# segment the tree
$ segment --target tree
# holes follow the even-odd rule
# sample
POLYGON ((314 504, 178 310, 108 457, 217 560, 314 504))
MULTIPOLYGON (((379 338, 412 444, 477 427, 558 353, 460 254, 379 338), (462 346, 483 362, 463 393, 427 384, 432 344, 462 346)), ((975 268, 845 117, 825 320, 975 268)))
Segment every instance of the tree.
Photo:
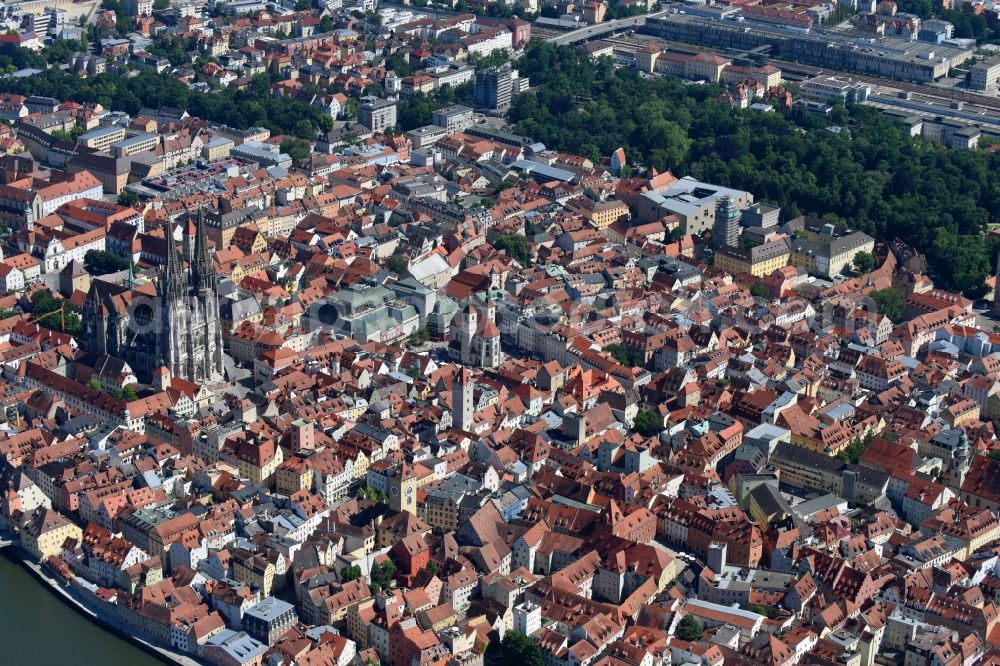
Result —
POLYGON ((771 289, 762 281, 756 281, 750 288, 750 294, 757 298, 766 299, 771 298, 771 289))
POLYGON ((390 257, 386 263, 386 269, 398 275, 403 275, 408 271, 409 267, 407 259, 403 256, 398 254, 390 257))
POLYGON ((883 314, 895 323, 901 322, 904 315, 906 306, 901 292, 892 286, 884 289, 872 292, 868 295, 874 303, 879 313, 883 314))
POLYGON ((695 616, 688 614, 683 617, 677 627, 676 636, 682 640, 689 641, 695 641, 701 638, 704 633, 704 629, 701 622, 695 616))
POLYGON ((73 142, 73 138, 70 132, 60 128, 52 131, 51 134, 52 137, 58 140, 68 142, 73 142))
POLYGON ((494 49, 488 56, 482 56, 470 52, 468 60, 476 69, 499 67, 505 64, 509 61, 509 52, 505 49, 494 49))
POLYGON ((192 55, 197 53, 197 42, 194 38, 190 38, 181 36, 171 36, 173 37, 164 38, 150 45, 147 50, 153 54, 167 59, 172 65, 177 66, 188 64, 192 61, 192 55))
POLYGON ((317 131, 316 127, 307 119, 303 118, 295 123, 294 128, 294 134, 301 139, 313 139, 316 137, 317 131))
POLYGON ((493 243, 494 248, 504 252, 515 259, 523 266, 529 266, 530 260, 528 245, 525 237, 520 235, 500 235, 493 243))
POLYGON ((154 0, 153 7, 154 11, 162 11, 168 9, 170 6, 170 0, 154 0))
POLYGON ((858 273, 862 274, 866 274, 872 271, 875 267, 875 258, 873 254, 865 251, 861 251, 856 254, 853 260, 853 266, 858 273))
POLYGON ((991 266, 991 247, 983 241, 986 228, 1000 222, 1000 185, 994 175, 1000 168, 1000 153, 943 150, 911 138, 875 109, 854 104, 845 108, 851 136, 826 131, 829 119, 798 111, 763 114, 733 109, 717 100, 719 89, 712 86, 687 86, 672 77, 643 78, 636 71, 593 60, 576 49, 533 40, 516 67, 533 82, 532 90, 516 96, 509 113, 518 134, 527 135, 553 149, 600 158, 622 146, 632 164, 678 169, 699 179, 750 192, 782 208, 789 217, 808 215, 831 220, 882 238, 902 238, 925 254, 936 279, 973 299, 983 294, 991 266))
POLYGON ((100 391, 102 388, 100 381, 96 378, 91 378, 87 383, 87 387, 92 390, 100 391))
POLYGON ((84 268, 90 273, 94 275, 104 275, 126 270, 129 268, 131 262, 110 252, 99 250, 88 250, 84 257, 84 268))
POLYGON ((32 294, 31 298, 33 318, 39 324, 55 330, 73 335, 79 334, 82 330, 82 325, 79 317, 68 300, 55 298, 49 290, 38 290, 32 294))
POLYGON ((280 151, 287 154, 294 160, 298 161, 310 158, 311 152, 310 144, 306 141, 297 139, 287 139, 280 144, 280 151))
POLYGON ((865 436, 851 440, 848 445, 839 452, 836 457, 847 462, 858 463, 866 450, 875 436, 874 432, 868 432, 865 436))
POLYGON ((120 205, 133 207, 141 201, 140 197, 135 193, 125 189, 118 197, 117 202, 120 205))
POLYGON ((645 437, 649 437, 657 434, 663 431, 663 424, 662 419, 656 411, 646 409, 638 412, 634 420, 634 426, 637 431, 645 437))
POLYGON ((340 572, 341 583, 343 583, 355 580, 361 578, 363 574, 361 569, 358 565, 343 566, 340 572))
POLYGON ((409 131, 430 124, 435 104, 423 93, 418 93, 413 96, 401 99, 397 104, 397 120, 403 131, 409 131))
POLYGON ((523 633, 516 630, 508 630, 504 635, 501 645, 500 663, 504 666, 543 666, 545 661, 540 646, 523 633))
POLYGON ((53 42, 52 45, 43 50, 43 55, 49 64, 55 64, 66 63, 74 52, 85 50, 84 44, 77 40, 72 40, 58 39, 53 42))
POLYGON ((609 345, 605 348, 617 361, 623 365, 630 367, 638 367, 643 365, 644 361, 641 353, 636 350, 629 348, 623 344, 618 343, 609 345))
POLYGON ((387 560, 376 564, 372 568, 370 578, 370 586, 375 591, 380 591, 392 589, 396 570, 395 566, 391 560, 387 560))
POLYGON ((131 402, 137 400, 138 398, 136 391, 131 387, 125 387, 122 391, 121 397, 125 400, 131 402))
POLYGON ((375 490, 370 487, 366 486, 364 487, 359 487, 356 491, 356 495, 358 499, 366 499, 372 501, 388 504, 388 497, 384 492, 375 490))
POLYGON ((412 69, 409 64, 409 63, 402 53, 397 51, 388 58, 386 62, 386 69, 391 70, 399 77, 402 78, 408 76, 412 73, 412 69))
POLYGON ((432 575, 436 575, 438 571, 437 563, 433 560, 429 560, 426 566, 426 570, 432 575))
MULTIPOLYGON (((184 84, 168 75, 147 71, 128 77, 113 72, 91 77, 81 78, 55 68, 24 80, 6 79, 0 81, 0 91, 29 95, 35 94, 96 103, 135 114, 143 107, 156 108, 175 106, 188 110, 192 115, 240 128, 263 125, 276 134, 294 134, 303 138, 312 138, 316 131, 332 129, 332 119, 319 108, 304 101, 272 96, 270 92, 271 79, 268 74, 256 75, 245 90, 229 88, 208 93, 190 89, 184 84), (304 134, 308 127, 311 135, 304 134)), ((47 67, 43 59, 38 63, 34 54, 22 53, 9 45, 0 45, 0 66, 14 64, 19 68, 27 66, 42 69, 47 67)), ((191 53, 198 50, 193 38, 178 38, 166 45, 158 44, 148 47, 154 51, 161 46, 175 52, 169 57, 183 57, 189 63, 191 53)))

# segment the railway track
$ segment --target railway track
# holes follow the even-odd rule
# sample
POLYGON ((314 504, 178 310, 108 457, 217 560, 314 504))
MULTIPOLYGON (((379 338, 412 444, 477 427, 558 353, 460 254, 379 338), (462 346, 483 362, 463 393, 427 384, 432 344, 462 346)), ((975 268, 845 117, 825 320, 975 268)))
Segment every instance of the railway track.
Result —
POLYGON ((995 112, 1000 113, 1000 100, 982 95, 954 89, 946 89, 885 78, 809 66, 787 61, 773 59, 769 61, 781 69, 784 77, 786 72, 809 77, 825 74, 847 77, 873 85, 882 86, 916 94, 929 98, 946 102, 953 102, 958 101, 970 104, 995 112))
POLYGON ((555 29, 539 27, 532 23, 531 30, 531 39, 533 40, 537 39, 548 40, 557 35, 561 32, 555 29))
MULTIPOLYGON (((949 103, 958 101, 977 106, 1000 115, 1000 99, 990 97, 956 89, 946 89, 887 78, 807 65, 770 57, 769 62, 782 70, 783 79, 798 81, 824 74, 850 78, 854 80, 916 94, 935 100, 949 103)), ((723 50, 697 47, 688 44, 655 39, 650 41, 672 51, 694 55, 705 52, 711 52, 731 57, 733 55, 723 50)), ((611 37, 604 39, 622 50, 638 50, 642 44, 619 37, 611 37)))

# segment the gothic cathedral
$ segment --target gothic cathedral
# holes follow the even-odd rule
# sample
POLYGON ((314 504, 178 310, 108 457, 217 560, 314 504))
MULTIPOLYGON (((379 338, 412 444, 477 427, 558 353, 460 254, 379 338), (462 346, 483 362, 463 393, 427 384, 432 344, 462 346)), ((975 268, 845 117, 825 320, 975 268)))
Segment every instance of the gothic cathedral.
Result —
POLYGON ((224 365, 216 275, 208 252, 203 211, 199 211, 194 248, 189 269, 185 269, 172 237, 168 231, 165 249, 166 261, 156 286, 156 302, 130 285, 124 286, 100 280, 93 280, 83 308, 84 346, 92 354, 106 354, 126 361, 143 381, 151 381, 156 368, 165 367, 171 376, 200 384, 214 384, 224 380, 224 365))

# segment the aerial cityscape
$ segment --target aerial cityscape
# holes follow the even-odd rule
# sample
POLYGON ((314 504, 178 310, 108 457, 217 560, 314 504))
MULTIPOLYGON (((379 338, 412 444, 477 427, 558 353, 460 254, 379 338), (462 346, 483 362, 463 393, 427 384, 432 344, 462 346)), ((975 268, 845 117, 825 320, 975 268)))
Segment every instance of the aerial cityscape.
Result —
POLYGON ((983 0, 21 0, 0 5, 0 639, 3 664, 242 666, 1000 666, 1000 1, 983 0))

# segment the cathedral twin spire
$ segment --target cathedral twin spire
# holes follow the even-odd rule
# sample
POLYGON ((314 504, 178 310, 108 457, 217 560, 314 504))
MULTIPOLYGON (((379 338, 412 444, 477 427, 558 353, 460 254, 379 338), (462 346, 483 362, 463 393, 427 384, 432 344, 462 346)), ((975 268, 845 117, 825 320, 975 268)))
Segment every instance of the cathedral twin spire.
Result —
POLYGON ((207 241, 204 222, 204 209, 199 207, 196 231, 195 245, 192 270, 192 286, 200 290, 211 289, 215 288, 215 272, 208 254, 207 241))
POLYGON ((204 209, 199 206, 196 228, 196 234, 194 250, 191 260, 190 278, 185 273, 182 259, 171 234, 166 234, 166 265, 162 283, 162 292, 165 297, 176 298, 186 294, 189 289, 199 291, 215 288, 215 275, 208 252, 206 234, 204 226, 204 209))
POLYGON ((171 234, 167 234, 166 265, 161 277, 160 293, 162 298, 163 324, 157 338, 157 355, 173 376, 196 382, 214 383, 222 380, 224 373, 223 353, 215 272, 208 251, 203 209, 198 210, 194 249, 189 251, 190 270, 185 271, 181 257, 171 234))

